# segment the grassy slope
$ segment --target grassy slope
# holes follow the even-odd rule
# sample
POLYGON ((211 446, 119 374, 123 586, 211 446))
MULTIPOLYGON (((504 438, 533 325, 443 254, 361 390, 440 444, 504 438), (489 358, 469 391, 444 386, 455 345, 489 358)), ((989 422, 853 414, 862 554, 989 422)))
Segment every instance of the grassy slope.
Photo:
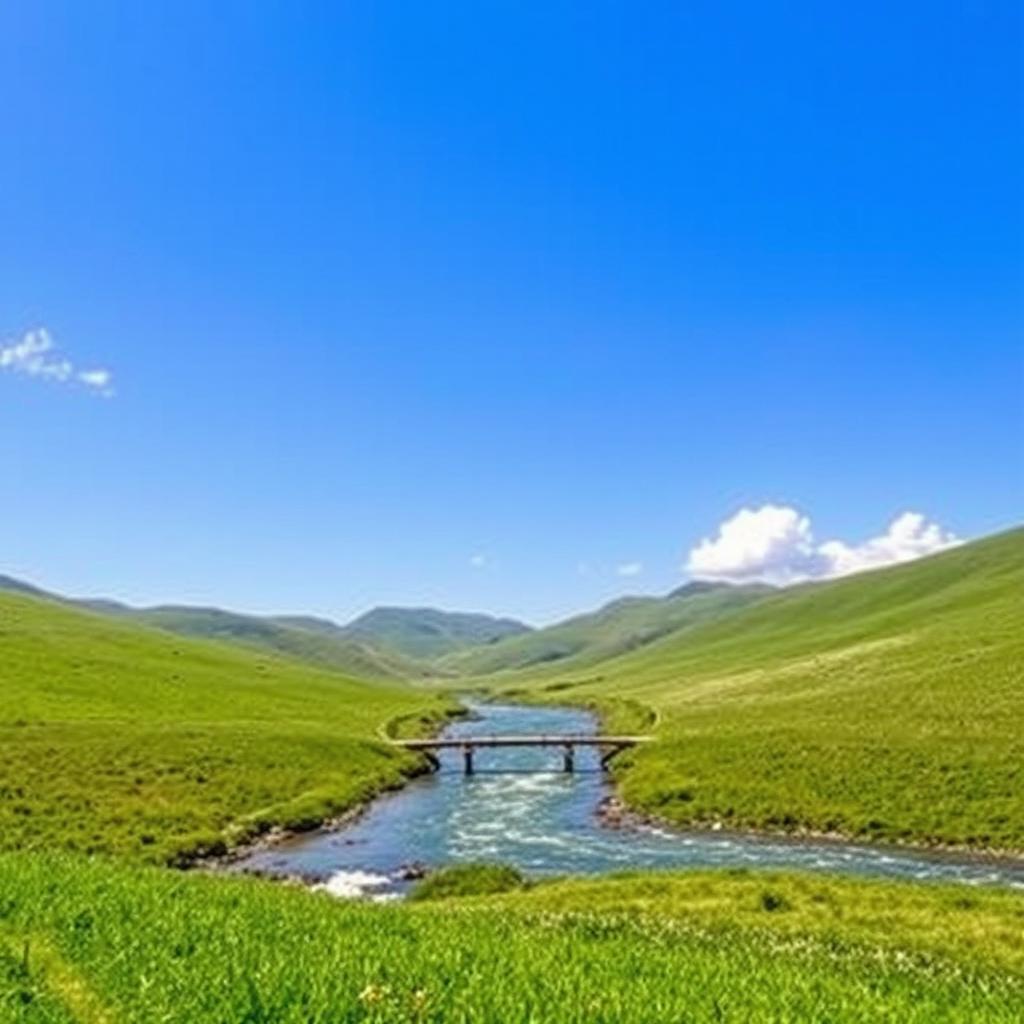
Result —
POLYGON ((973 1021, 1016 1023, 1024 1010, 1024 895, 1011 892, 776 875, 694 873, 546 885, 524 893, 384 907, 338 903, 328 897, 251 879, 187 875, 64 858, 0 855, 0 1018, 13 1024, 70 1020, 212 1024, 234 1021, 316 1024, 340 1021, 427 1021, 486 1024, 652 1021, 829 1021, 840 1024, 886 1020, 909 1024, 973 1021))
POLYGON ((788 591, 718 621, 601 664, 600 675, 578 683, 566 676, 557 699, 583 702, 626 698, 651 705, 659 713, 658 742, 622 757, 618 770, 624 795, 631 803, 680 823, 711 823, 795 830, 811 828, 882 839, 1024 849, 1024 531, 1016 530, 911 564, 788 591))
POLYGON ((493 644, 453 653, 439 661, 440 667, 469 676, 528 669, 534 672, 548 667, 553 672, 576 671, 648 643, 670 632, 691 627, 758 600, 766 594, 762 587, 725 587, 693 595, 682 593, 675 598, 633 597, 620 599, 592 613, 578 616, 546 628, 505 639, 493 644))
POLYGON ((359 682, 279 658, 265 657, 225 645, 184 639, 40 600, 0 594, 0 847, 42 850, 55 845, 74 849, 111 852, 160 861, 274 824, 298 826, 339 811, 383 786, 396 784, 416 762, 379 741, 377 730, 389 718, 442 707, 440 703, 410 689, 359 682))

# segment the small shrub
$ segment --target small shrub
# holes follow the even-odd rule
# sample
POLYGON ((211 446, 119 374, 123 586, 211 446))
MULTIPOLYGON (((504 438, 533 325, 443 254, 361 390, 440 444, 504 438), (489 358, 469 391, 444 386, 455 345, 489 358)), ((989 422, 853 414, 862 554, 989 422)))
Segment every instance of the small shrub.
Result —
POLYGON ((761 894, 760 901, 762 909, 767 912, 787 911, 792 906, 787 899, 782 895, 772 890, 764 890, 761 894))
POLYGON ((409 898, 413 900, 439 899, 453 897, 501 893, 525 888, 526 880, 518 870, 508 865, 496 864, 464 864, 445 868, 430 874, 413 888, 409 898))

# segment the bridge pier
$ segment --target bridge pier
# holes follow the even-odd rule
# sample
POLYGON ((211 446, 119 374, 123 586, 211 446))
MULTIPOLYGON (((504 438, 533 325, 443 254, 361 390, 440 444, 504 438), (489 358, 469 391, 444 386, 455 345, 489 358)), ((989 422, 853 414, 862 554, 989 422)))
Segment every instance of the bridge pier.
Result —
POLYGON ((600 758, 600 766, 603 771, 609 771, 611 762, 614 757, 624 749, 627 749, 622 745, 611 745, 604 748, 600 758))
POLYGON ((464 773, 466 776, 470 776, 474 774, 473 752, 474 748, 468 744, 463 747, 464 767, 464 773))
POLYGON ((572 744, 566 744, 564 748, 564 760, 563 764, 564 772, 571 773, 574 771, 574 748, 572 744))

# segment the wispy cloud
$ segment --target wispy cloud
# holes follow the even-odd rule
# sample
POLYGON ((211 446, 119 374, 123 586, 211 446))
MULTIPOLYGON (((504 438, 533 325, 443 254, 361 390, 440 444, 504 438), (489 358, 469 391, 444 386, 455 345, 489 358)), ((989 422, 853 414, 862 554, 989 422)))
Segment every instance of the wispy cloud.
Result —
POLYGON ((481 569, 488 565, 488 558, 483 554, 478 553, 471 556, 469 560, 470 567, 481 569))
POLYGON ((12 373, 62 384, 77 385, 104 397, 113 397, 113 379, 111 371, 105 368, 80 369, 69 359, 60 353, 49 332, 44 327, 26 332, 20 339, 13 339, 0 344, 0 370, 12 373))
POLYGON ((633 577, 641 574, 643 570, 643 564, 637 561, 620 564, 616 568, 616 575, 623 577, 633 577))
POLYGON ((744 509, 720 525, 716 536, 704 539, 690 551, 685 568, 693 577, 738 583, 759 581, 780 585, 847 575, 868 569, 912 560, 958 544, 958 538, 916 512, 904 512, 892 521, 885 533, 858 544, 835 540, 819 543, 814 537, 809 518, 790 506, 766 505, 758 509, 744 509))

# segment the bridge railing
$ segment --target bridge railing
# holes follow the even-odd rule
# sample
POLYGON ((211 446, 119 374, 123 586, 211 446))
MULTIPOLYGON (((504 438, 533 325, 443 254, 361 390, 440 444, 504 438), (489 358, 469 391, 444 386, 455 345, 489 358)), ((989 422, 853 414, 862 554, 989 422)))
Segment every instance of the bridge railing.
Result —
POLYGON ((471 736, 397 740, 391 741, 396 745, 421 752, 428 760, 435 771, 441 767, 435 752, 443 750, 462 750, 465 774, 470 775, 474 773, 474 752, 479 748, 518 747, 563 748, 564 771, 574 772, 575 748, 579 746, 605 748, 600 761, 602 767, 606 768, 613 757, 624 749, 651 740, 649 736, 634 736, 591 734, 476 734, 471 736))

